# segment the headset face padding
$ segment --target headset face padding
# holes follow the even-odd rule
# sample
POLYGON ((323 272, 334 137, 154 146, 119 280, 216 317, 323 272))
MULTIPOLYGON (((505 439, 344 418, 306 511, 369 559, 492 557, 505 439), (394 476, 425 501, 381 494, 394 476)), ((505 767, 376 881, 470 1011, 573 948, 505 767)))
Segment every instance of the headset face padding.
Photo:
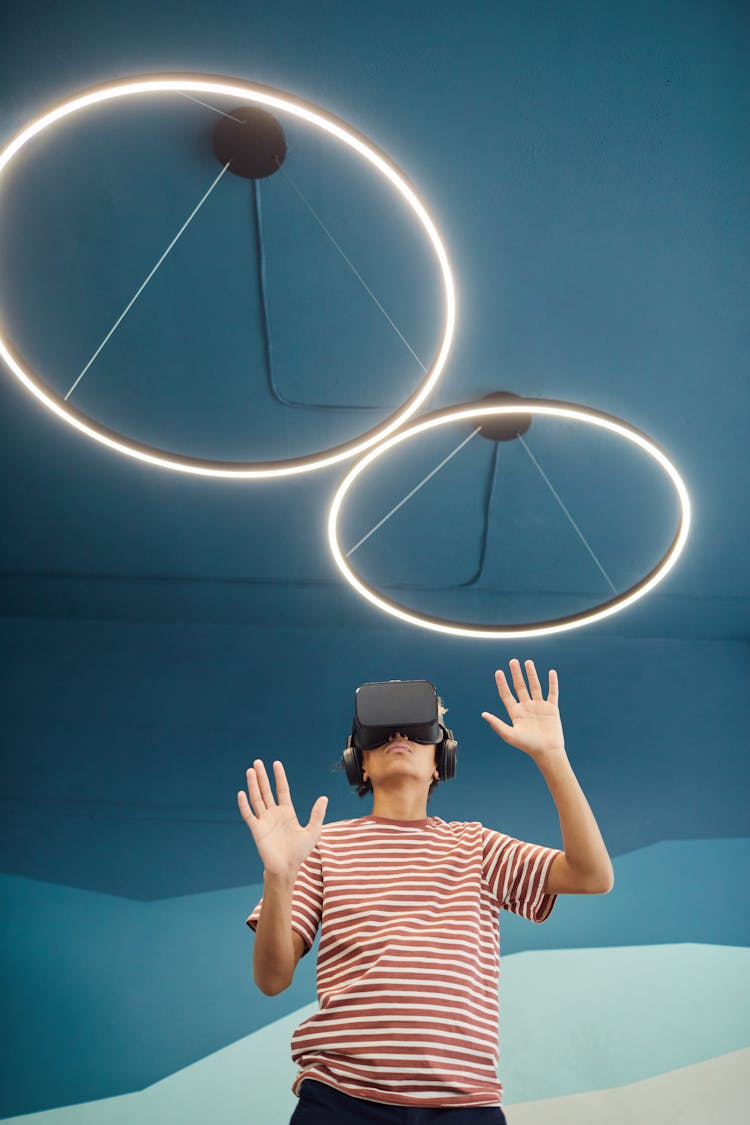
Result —
MULTIPOLYGON (((442 740, 436 744, 435 759, 440 781, 450 780, 455 777, 458 745, 451 730, 441 725, 442 740)), ((362 752, 352 744, 352 736, 350 736, 346 747, 343 752, 342 762, 349 784, 353 786, 360 787, 366 784, 363 777, 362 758, 362 752)))

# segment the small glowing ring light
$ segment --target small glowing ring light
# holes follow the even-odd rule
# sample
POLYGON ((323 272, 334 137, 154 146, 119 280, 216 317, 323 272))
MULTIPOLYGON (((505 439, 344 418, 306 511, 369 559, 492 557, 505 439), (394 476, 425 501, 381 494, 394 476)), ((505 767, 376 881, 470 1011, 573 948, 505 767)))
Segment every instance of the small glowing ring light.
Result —
POLYGON ((366 160, 397 190, 414 212, 425 231, 438 262, 444 290, 444 324, 441 342, 424 378, 410 399, 384 422, 352 440, 316 454, 279 461, 254 462, 220 461, 187 457, 137 442, 97 423, 61 399, 29 369, 0 329, 0 355, 24 387, 60 418, 88 436, 121 453, 164 468, 201 475, 246 479, 286 476, 322 468, 361 453, 402 425, 421 405, 433 389, 444 368, 455 328, 455 289, 446 251, 430 216, 411 185, 389 157, 349 125, 329 113, 273 88, 220 76, 188 74, 173 74, 166 76, 138 76, 89 88, 31 121, 0 151, 0 174, 30 140, 60 120, 86 108, 125 96, 166 92, 223 95, 285 112, 323 130, 366 160))
POLYGON ((336 564, 346 580, 365 598, 382 611, 410 624, 438 632, 464 637, 502 639, 548 635, 582 627, 621 611, 651 591, 674 566, 684 547, 689 531, 691 516, 689 496, 680 475, 664 452, 646 435, 611 415, 572 403, 536 399, 532 400, 514 400, 513 404, 492 406, 471 404, 447 408, 431 413, 418 422, 390 437, 368 453, 351 468, 335 494, 329 513, 328 528, 329 543, 336 564), (658 463, 672 482, 680 502, 680 523, 675 537, 661 560, 643 579, 618 596, 580 613, 541 622, 511 625, 496 624, 482 625, 453 621, 409 610, 383 596, 363 582, 350 568, 339 545, 337 527, 343 501, 355 481, 374 461, 396 445, 424 432, 451 423, 519 413, 563 418, 595 426, 619 435, 642 449, 658 463))

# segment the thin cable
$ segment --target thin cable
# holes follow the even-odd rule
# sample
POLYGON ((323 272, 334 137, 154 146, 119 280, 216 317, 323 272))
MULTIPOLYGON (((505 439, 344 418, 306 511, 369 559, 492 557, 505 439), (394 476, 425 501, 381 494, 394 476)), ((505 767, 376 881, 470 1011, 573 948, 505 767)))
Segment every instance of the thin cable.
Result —
POLYGON ((307 208, 316 220, 324 232, 360 282, 373 301, 382 313, 424 372, 426 373, 427 369, 385 309, 324 223, 284 168, 279 165, 279 169, 307 208))
POLYGON ((521 434, 517 434, 519 440, 555 497, 570 522, 615 595, 617 595, 618 592, 608 575, 568 510, 524 440, 521 434))
POLYGON ((229 161, 213 182, 151 271, 98 347, 64 397, 66 401, 93 363, 124 318, 181 236, 231 165, 229 161))
POLYGON ((258 287, 260 304, 267 377, 271 391, 277 399, 285 405, 293 405, 279 395, 274 385, 271 349, 272 349, 266 285, 266 267, 264 241, 262 235, 262 224, 260 190, 258 179, 253 179, 252 182, 258 275, 258 287))
MULTIPOLYGON (((265 251, 263 232, 259 180, 253 180, 256 239, 259 260, 258 265, 259 289, 263 322, 264 346, 269 386, 274 397, 283 405, 295 408, 307 409, 352 410, 378 411, 393 408, 356 405, 316 403, 306 403, 288 399, 280 393, 275 384, 271 354, 272 348, 266 284, 265 251)), ((354 266, 337 241, 325 225, 287 171, 279 163, 278 170, 283 172, 290 185, 311 213, 405 345, 425 373, 427 369, 372 291, 354 266)), ((205 102, 186 94, 180 95, 223 116, 228 117, 244 125, 245 121, 232 116, 205 102)))
POLYGON ((281 404, 289 407, 301 409, 316 409, 350 411, 381 411, 392 408, 356 404, 352 405, 328 403, 302 402, 287 398, 277 387, 274 379, 273 349, 267 291, 265 243, 263 229, 260 184, 258 180, 252 180, 258 272, 258 286, 261 312, 267 380, 272 396, 281 404))
POLYGON ((213 106, 190 95, 180 92, 179 92, 181 96, 222 116, 233 120, 244 126, 247 122, 230 114, 228 114, 213 106))
MULTIPOLYGON (((313 216, 339 253, 344 259, 376 305, 383 314, 426 375, 427 369, 380 302, 346 254, 292 178, 280 163, 278 168, 313 216)), ((183 93, 183 96, 215 112, 244 124, 245 122, 189 95, 183 93)), ((259 213, 259 196, 256 191, 256 207, 259 213)), ((288 405, 306 405, 288 403, 288 405)))
POLYGON ((477 585, 483 576, 489 533, 489 523, 496 483, 500 443, 495 441, 494 445, 492 461, 485 498, 483 527, 480 548, 480 560, 475 574, 468 580, 459 584, 457 588, 465 588, 477 585))
POLYGON ((448 455, 413 489, 364 536, 345 554, 348 559, 356 550, 418 491, 473 438, 481 431, 480 425, 448 455))

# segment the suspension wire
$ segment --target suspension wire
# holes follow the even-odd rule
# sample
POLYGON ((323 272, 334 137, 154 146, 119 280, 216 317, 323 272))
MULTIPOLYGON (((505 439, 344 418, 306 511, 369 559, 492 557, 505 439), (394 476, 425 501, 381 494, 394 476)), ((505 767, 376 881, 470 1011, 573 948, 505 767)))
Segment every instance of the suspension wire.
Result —
POLYGON ((615 595, 616 596, 618 592, 612 581, 565 505, 521 435, 517 434, 519 440, 549 488, 586 548, 615 595))
POLYGON ((76 379, 64 397, 66 401, 70 396, 127 314, 161 265, 176 243, 231 165, 229 161, 212 183, 190 215, 118 318, 76 379))
POLYGON ((479 433, 482 427, 480 425, 449 454, 418 484, 394 507, 364 536, 347 552, 345 557, 349 557, 377 530, 417 492, 473 438, 479 433))
POLYGON ((224 117, 231 119, 244 126, 247 122, 239 118, 225 112, 201 100, 180 91, 177 91, 181 96, 218 114, 224 117))
POLYGON ((313 216, 321 228, 352 271, 368 294, 392 327, 423 371, 427 374, 427 368, 413 349, 384 307, 353 264, 340 245, 289 174, 283 166, 279 165, 279 170, 313 216))

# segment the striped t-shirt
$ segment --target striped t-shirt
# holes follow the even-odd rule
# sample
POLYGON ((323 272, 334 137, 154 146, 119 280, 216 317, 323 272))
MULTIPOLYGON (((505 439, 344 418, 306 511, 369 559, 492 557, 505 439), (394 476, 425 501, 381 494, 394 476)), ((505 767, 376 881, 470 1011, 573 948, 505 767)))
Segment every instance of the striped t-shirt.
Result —
MULTIPOLYGON (((323 1082, 350 1096, 393 1105, 447 1107, 500 1105, 503 1091, 497 1075, 498 1047, 499 909, 506 909, 538 923, 547 919, 557 896, 543 893, 546 875, 557 850, 519 841, 475 822, 446 822, 435 816, 408 822, 368 816, 324 825, 318 844, 299 870, 293 891, 292 928, 301 934, 309 951, 321 924, 317 972, 319 1010, 297 1028, 292 1039, 292 1060, 300 1067, 291 1089, 296 1095, 305 1077, 323 1082)), ((246 921, 255 930, 263 899, 246 921)))

